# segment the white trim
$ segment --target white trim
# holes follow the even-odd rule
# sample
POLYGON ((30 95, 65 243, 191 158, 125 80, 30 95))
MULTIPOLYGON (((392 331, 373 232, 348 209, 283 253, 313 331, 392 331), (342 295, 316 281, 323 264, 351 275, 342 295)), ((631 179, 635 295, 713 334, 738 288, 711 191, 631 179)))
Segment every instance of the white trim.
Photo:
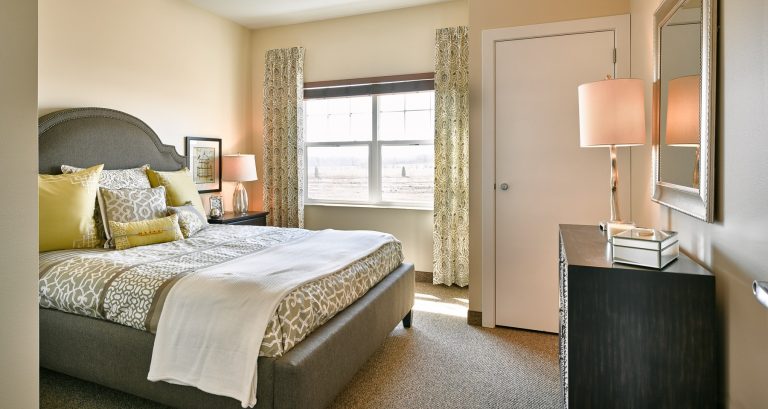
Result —
POLYGON ((371 142, 374 144, 369 146, 369 190, 368 203, 376 203, 381 201, 381 175, 380 168, 381 148, 379 142, 378 132, 379 114, 379 95, 372 95, 372 119, 371 142))
POLYGON ((630 74, 630 14, 622 15, 507 28, 483 30, 481 42, 482 52, 482 132, 481 199, 482 221, 481 225, 482 249, 481 261, 482 281, 482 326, 491 327, 496 326, 495 281, 495 198, 494 194, 495 166, 495 44, 502 41, 600 31, 614 31, 617 59, 615 66, 616 78, 627 78, 630 74))
POLYGON ((433 207, 420 207, 413 204, 405 203, 392 203, 386 202, 377 204, 357 203, 340 203, 318 202, 316 203, 306 203, 304 207, 332 207, 355 208, 383 209, 404 210, 412 210, 433 212, 434 211, 433 207))

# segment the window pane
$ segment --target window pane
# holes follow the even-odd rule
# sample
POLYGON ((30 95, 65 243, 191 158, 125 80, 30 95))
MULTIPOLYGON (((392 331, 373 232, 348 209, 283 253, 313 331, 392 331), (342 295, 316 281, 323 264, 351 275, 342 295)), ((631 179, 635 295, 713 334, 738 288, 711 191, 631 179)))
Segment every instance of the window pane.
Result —
POLYGON ((434 136, 434 91, 429 91, 383 95, 378 97, 379 112, 378 117, 378 139, 383 140, 433 140, 434 136))
POLYGON ((311 116, 307 116, 305 123, 305 132, 307 141, 323 141, 326 134, 327 122, 327 115, 313 115, 311 116))
POLYGON ((434 145, 418 145, 398 146, 384 145, 381 150, 382 200, 389 202, 403 202, 422 203, 431 205, 433 201, 434 183, 434 145))
POLYGON ((368 170, 368 146, 343 146, 339 147, 307 147, 307 172, 308 198, 315 199, 354 201, 367 201, 369 197, 368 170))
POLYGON ((417 92, 406 94, 405 110, 429 110, 431 107, 431 97, 433 94, 432 90, 427 92, 417 92))
POLYGON ((349 136, 350 120, 349 114, 332 114, 328 116, 328 127, 326 136, 324 139, 328 141, 343 141, 350 140, 349 136))
POLYGON ((349 98, 331 98, 327 99, 328 103, 328 112, 332 114, 349 114, 350 110, 349 98))
POLYGON ((409 111, 405 112, 405 135, 406 139, 417 140, 433 140, 434 136, 432 120, 432 111, 422 110, 424 111, 409 111))
POLYGON ((355 113, 351 114, 350 123, 350 140, 357 141, 371 141, 372 126, 372 122, 370 109, 369 105, 369 110, 365 113, 355 113))
POLYGON ((365 113, 370 114, 371 110, 371 106, 372 96, 364 96, 360 97, 349 97, 350 105, 350 112, 355 113, 365 113))
POLYGON ((378 100, 379 110, 383 112, 386 111, 404 111, 404 94, 387 94, 379 96, 378 100))
POLYGON ((312 99, 305 101, 305 113, 307 116, 324 115, 327 113, 327 100, 323 99, 312 99))
POLYGON ((405 131, 404 114, 401 110, 400 112, 382 112, 379 116, 379 127, 378 138, 384 140, 401 140, 405 138, 405 131))
POLYGON ((305 134, 307 142, 335 142, 358 141, 370 141, 372 137, 372 120, 371 113, 373 100, 371 96, 357 97, 332 98, 324 99, 310 99, 305 101, 305 134))

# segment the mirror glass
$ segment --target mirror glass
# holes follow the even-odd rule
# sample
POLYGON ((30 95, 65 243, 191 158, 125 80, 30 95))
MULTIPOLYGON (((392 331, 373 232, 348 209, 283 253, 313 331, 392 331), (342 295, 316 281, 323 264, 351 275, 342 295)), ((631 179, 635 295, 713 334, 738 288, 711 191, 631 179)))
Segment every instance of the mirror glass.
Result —
POLYGON ((713 221, 714 174, 715 140, 715 117, 717 14, 717 0, 663 0, 654 14, 654 77, 653 100, 652 149, 653 175, 652 200, 693 217, 709 222, 713 221))
POLYGON ((661 182, 697 189, 700 187, 700 153, 701 133, 700 129, 701 117, 700 113, 702 60, 702 0, 685 0, 659 28, 659 88, 659 178, 661 182))

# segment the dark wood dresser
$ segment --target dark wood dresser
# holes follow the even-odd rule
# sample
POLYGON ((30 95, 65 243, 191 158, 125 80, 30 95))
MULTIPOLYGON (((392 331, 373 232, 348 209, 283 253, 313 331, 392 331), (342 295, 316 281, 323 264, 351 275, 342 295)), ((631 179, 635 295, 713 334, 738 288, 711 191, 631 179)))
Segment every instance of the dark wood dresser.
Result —
POLYGON ((717 408, 715 301, 715 278, 710 272, 682 254, 662 271, 612 263, 610 247, 604 234, 596 226, 560 225, 560 368, 565 408, 717 408))

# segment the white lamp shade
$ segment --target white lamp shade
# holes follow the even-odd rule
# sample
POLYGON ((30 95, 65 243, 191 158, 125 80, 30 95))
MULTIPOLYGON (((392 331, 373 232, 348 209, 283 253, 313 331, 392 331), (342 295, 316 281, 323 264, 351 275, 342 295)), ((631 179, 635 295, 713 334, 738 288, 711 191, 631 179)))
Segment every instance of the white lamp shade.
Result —
POLYGON ((666 126, 665 141, 667 145, 682 146, 698 146, 700 142, 700 118, 699 114, 700 100, 700 75, 692 75, 671 79, 668 84, 667 95, 666 126))
POLYGON ((252 181, 258 180, 255 163, 255 155, 251 154, 237 154, 235 155, 223 155, 222 168, 222 179, 226 181, 235 181, 239 182, 252 181))
POLYGON ((645 126, 644 98, 643 81, 638 79, 613 79, 583 84, 578 87, 579 105, 580 147, 643 145, 646 139, 645 126))

